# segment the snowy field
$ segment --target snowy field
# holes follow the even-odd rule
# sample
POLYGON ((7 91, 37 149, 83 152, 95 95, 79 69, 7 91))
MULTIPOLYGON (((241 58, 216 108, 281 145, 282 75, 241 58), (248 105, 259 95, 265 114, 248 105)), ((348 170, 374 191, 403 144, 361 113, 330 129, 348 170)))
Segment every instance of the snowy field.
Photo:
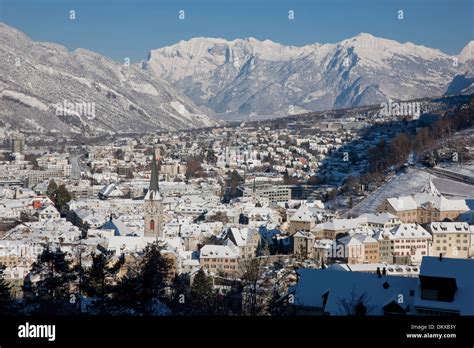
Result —
POLYGON ((457 198, 461 199, 474 198, 474 186, 467 184, 455 181, 450 179, 434 177, 433 182, 439 192, 447 198, 453 198, 453 199, 457 198))
POLYGON ((432 180, 439 192, 448 198, 474 198, 474 186, 462 183, 449 179, 437 177, 420 169, 413 168, 409 168, 407 172, 398 174, 392 177, 389 181, 372 193, 360 203, 350 210, 347 214, 353 214, 358 215, 370 212, 374 213, 386 197, 404 196, 420 192, 425 188, 429 188, 429 180, 432 180))
POLYGON ((474 177, 474 161, 465 164, 459 165, 461 164, 454 164, 447 166, 449 165, 442 164, 436 167, 436 168, 440 168, 440 169, 449 171, 457 174, 466 175, 472 177, 474 177))

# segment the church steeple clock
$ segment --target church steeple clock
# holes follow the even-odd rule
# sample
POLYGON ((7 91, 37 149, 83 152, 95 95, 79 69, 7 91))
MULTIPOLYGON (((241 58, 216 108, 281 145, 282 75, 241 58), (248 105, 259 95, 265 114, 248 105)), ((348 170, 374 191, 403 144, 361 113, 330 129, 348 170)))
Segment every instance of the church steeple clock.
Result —
POLYGON ((150 185, 147 193, 144 200, 144 215, 145 225, 144 234, 146 237, 150 237, 163 238, 162 231, 162 197, 159 190, 159 178, 155 154, 154 153, 151 165, 151 172, 150 185))

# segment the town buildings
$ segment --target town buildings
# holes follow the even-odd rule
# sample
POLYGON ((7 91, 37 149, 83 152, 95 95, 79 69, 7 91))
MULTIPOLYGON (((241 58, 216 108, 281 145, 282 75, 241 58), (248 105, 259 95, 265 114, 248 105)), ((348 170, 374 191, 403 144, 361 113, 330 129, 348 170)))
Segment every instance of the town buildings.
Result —
POLYGON ((435 256, 440 255, 444 257, 465 258, 471 257, 474 252, 474 240, 473 235, 474 231, 473 226, 469 226, 467 223, 461 222, 433 222, 428 225, 428 229, 432 236, 432 240, 431 255, 435 256))
MULTIPOLYGON (((8 267, 9 280, 19 289, 25 276, 41 251, 48 245, 59 247, 77 262, 79 248, 85 247, 82 260, 86 265, 92 252, 107 252, 116 256, 139 257, 148 244, 158 242, 164 255, 170 259, 176 274, 189 276, 190 282, 200 268, 221 281, 240 281, 248 265, 256 260, 266 265, 265 271, 272 280, 282 278, 281 285, 265 280, 282 295, 298 278, 294 268, 309 268, 299 273, 302 283, 316 281, 311 274, 321 274, 321 285, 314 285, 316 293, 324 297, 306 308, 306 300, 294 307, 297 313, 341 314, 336 307, 337 297, 360 283, 366 283, 365 291, 380 290, 381 296, 375 304, 377 315, 387 313, 413 313, 417 290, 421 266, 429 256, 473 261, 473 224, 460 219, 470 214, 471 199, 443 196, 430 184, 431 190, 393 197, 383 196, 373 208, 353 214, 350 208, 367 198, 369 187, 351 188, 353 202, 349 204, 348 193, 341 189, 349 173, 362 172, 366 166, 364 159, 350 163, 342 159, 345 151, 361 151, 362 143, 371 144, 375 139, 362 139, 356 128, 313 129, 305 134, 297 134, 293 128, 277 129, 252 125, 233 128, 222 127, 212 131, 178 132, 118 140, 108 144, 73 146, 65 150, 26 146, 22 152, 0 163, 0 244, 6 252, 0 255, 0 262, 8 267), (63 185, 71 196, 61 210, 54 199, 48 198, 48 188, 53 179, 57 186, 63 185), (401 293, 408 302, 402 306, 392 300, 401 293), (317 175, 325 183, 311 182, 317 175), (24 250, 15 250, 18 245, 24 246, 24 250)), ((393 130, 386 129, 376 136, 378 142, 393 130)), ((429 307, 420 301, 419 313, 429 307)), ((4 152, 10 157, 10 148, 4 152)))

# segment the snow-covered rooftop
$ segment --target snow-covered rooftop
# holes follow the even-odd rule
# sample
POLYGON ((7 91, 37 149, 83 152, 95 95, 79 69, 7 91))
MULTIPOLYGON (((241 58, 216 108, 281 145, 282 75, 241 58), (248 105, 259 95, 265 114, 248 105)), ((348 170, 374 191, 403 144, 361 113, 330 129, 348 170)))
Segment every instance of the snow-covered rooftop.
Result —
POLYGON ((314 218, 307 205, 305 204, 301 204, 300 206, 290 219, 290 221, 299 222, 310 222, 314 220, 314 218))
POLYGON ((355 301, 360 297, 364 297, 364 304, 367 309, 367 315, 384 315, 384 306, 399 299, 401 294, 403 299, 402 308, 409 308, 414 301, 414 297, 410 295, 410 291, 415 289, 418 281, 416 278, 392 276, 378 276, 374 274, 355 272, 340 272, 327 269, 299 269, 297 272, 299 276, 299 280, 297 284, 289 289, 289 293, 294 293, 294 305, 299 306, 318 308, 331 315, 347 315, 346 309, 343 304, 348 302, 355 301), (328 296, 324 305, 324 295, 328 296))
POLYGON ((229 246, 225 245, 206 245, 201 248, 200 253, 200 258, 238 258, 238 254, 233 251, 229 246))
MULTIPOLYGON (((462 315, 474 315, 474 303, 473 299, 474 289, 474 260, 450 258, 424 257, 422 261, 420 272, 420 277, 448 278, 455 279, 456 285, 456 290, 453 302, 441 301, 435 301, 422 299, 421 296, 417 296, 414 306, 419 307, 441 309, 449 311, 457 311, 462 315)), ((418 287, 418 294, 422 290, 418 287)))

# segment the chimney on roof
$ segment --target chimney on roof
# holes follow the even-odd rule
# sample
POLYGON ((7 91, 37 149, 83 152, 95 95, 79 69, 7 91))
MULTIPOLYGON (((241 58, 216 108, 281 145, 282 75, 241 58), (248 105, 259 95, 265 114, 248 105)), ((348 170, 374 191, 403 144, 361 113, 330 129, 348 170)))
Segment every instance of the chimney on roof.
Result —
POLYGON ((381 275, 380 267, 377 267, 377 268, 376 272, 379 278, 381 278, 382 274, 381 275))
POLYGON ((385 275, 386 275, 386 267, 383 267, 382 274, 385 275))
POLYGON ((439 256, 439 261, 442 261, 443 257, 442 253, 440 253, 439 256))

